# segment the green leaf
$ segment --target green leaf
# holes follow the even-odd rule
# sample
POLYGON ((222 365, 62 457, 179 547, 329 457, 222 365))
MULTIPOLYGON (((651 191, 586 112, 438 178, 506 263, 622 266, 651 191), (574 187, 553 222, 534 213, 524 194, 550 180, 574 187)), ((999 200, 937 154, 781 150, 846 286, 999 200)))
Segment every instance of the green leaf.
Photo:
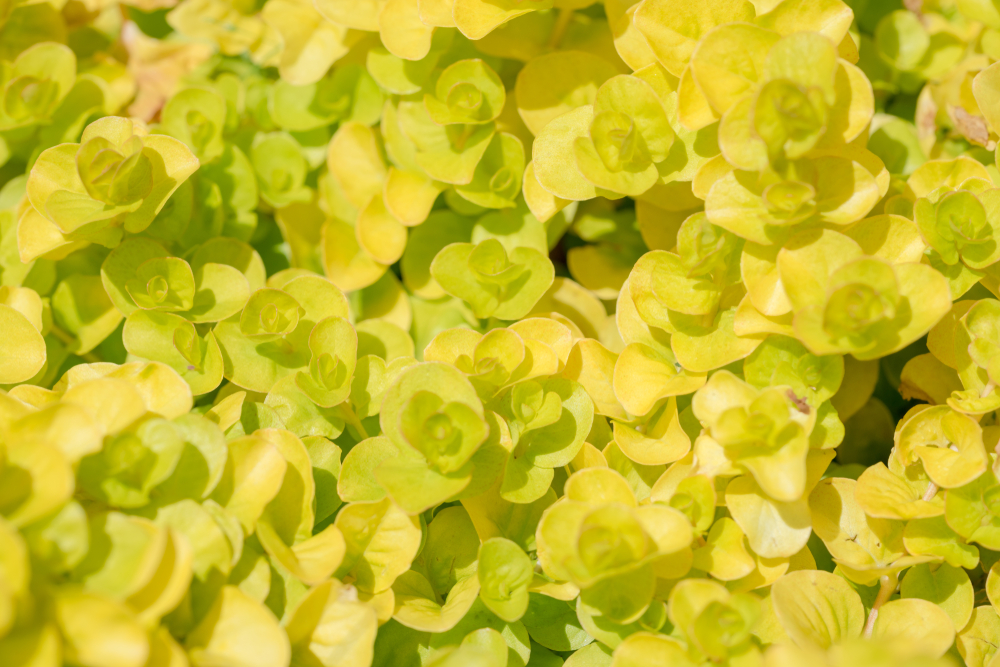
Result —
POLYGON ((478 575, 480 583, 480 596, 487 607, 501 618, 509 622, 517 621, 524 615, 529 605, 528 587, 533 577, 533 565, 525 553, 514 543, 503 538, 493 538, 483 543, 479 551, 478 575))
POLYGON ((845 639, 851 639, 860 636, 865 622, 865 612, 860 598, 843 578, 821 571, 802 571, 787 574, 776 582, 772 589, 771 600, 781 625, 797 645, 804 647, 817 647, 825 649, 845 639))

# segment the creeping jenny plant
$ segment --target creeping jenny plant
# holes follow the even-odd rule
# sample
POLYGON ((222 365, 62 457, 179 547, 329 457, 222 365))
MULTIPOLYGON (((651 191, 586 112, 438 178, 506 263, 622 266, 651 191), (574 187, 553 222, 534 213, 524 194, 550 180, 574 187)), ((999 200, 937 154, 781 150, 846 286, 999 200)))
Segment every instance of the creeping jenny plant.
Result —
POLYGON ((11 667, 933 667, 1000 665, 1000 90, 1000 2, 989 0, 13 0, 0 3, 0 666, 11 667))

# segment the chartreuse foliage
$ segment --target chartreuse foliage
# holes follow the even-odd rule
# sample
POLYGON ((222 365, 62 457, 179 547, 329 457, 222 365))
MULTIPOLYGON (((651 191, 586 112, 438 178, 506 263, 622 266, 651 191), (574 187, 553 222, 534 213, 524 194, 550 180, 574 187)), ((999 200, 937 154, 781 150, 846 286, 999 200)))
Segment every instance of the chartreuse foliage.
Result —
POLYGON ((1000 663, 1000 186, 1000 2, 993 0, 61 0, 0 0, 0 667, 29 667, 997 667, 1000 663))

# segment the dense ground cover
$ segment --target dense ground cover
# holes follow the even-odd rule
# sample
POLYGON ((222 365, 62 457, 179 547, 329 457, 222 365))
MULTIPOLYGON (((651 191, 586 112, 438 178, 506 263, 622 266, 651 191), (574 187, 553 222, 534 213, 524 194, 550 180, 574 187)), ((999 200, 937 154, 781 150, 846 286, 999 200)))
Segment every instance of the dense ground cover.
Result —
POLYGON ((0 664, 4 667, 579 667, 1000 666, 1000 470, 995 449, 1000 438, 1000 177, 995 158, 1000 121, 1000 7, 999 0, 442 0, 0 0, 0 664))

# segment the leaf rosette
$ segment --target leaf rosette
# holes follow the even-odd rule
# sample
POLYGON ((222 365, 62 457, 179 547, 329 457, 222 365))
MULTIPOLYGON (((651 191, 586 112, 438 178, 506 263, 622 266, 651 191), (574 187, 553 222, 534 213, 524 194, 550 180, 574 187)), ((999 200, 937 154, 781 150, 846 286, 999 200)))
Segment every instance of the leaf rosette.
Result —
POLYGON ((728 371, 723 370, 714 374, 705 385, 695 393, 692 403, 694 414, 722 449, 727 459, 749 471, 766 494, 777 501, 791 502, 801 498, 806 489, 806 459, 809 448, 809 436, 816 421, 816 411, 801 403, 791 388, 771 387, 757 390, 728 371))
MULTIPOLYGON (((755 24, 739 23, 711 26, 720 16, 706 16, 701 28, 706 31, 693 51, 683 56, 690 61, 684 73, 694 85, 685 89, 683 77, 680 88, 682 98, 700 95, 708 119, 720 118, 717 137, 724 161, 716 160, 712 170, 702 169, 709 220, 747 239, 762 244, 782 243, 794 228, 824 223, 842 225, 861 219, 877 202, 887 184, 885 169, 873 154, 846 148, 865 130, 875 108, 870 84, 858 68, 837 55, 837 37, 824 30, 798 32, 764 14, 755 24)), ((686 126, 705 124, 682 113, 680 122, 686 126)), ((646 25, 649 36, 661 34, 648 22, 653 16, 638 25, 646 25)), ((653 24, 675 20, 659 14, 653 24)), ((831 22, 825 26, 831 32, 840 32, 831 22)))
POLYGON ((509 250, 497 239, 489 238, 477 243, 453 243, 440 250, 431 264, 430 273, 446 292, 468 303, 478 318, 494 317, 501 320, 512 320, 524 317, 552 284, 554 269, 548 257, 532 247, 518 246, 509 250))
POLYGON ((76 58, 72 51, 63 45, 44 43, 22 52, 10 63, 5 63, 0 83, 2 94, 0 101, 0 130, 11 130, 29 125, 48 122, 64 98, 68 95, 76 80, 76 58))
POLYGON ((332 399, 344 395, 345 388, 349 386, 356 356, 357 337, 348 322, 349 312, 346 296, 326 279, 306 272, 289 271, 271 276, 267 285, 254 291, 240 311, 219 322, 213 330, 223 354, 226 378, 238 385, 254 391, 267 392, 282 378, 304 370, 307 374, 296 376, 298 385, 327 407, 332 399))
POLYGON ((556 469, 569 464, 582 448, 595 420, 593 402, 581 384, 561 377, 545 377, 520 381, 509 388, 492 403, 509 427, 512 444, 512 450, 505 469, 500 491, 504 499, 520 503, 531 503, 542 497, 553 480, 556 469))
POLYGON ((838 56, 836 45, 828 36, 818 32, 799 32, 783 35, 764 28, 745 25, 719 26, 706 35, 691 58, 692 74, 713 109, 720 114, 719 141, 722 153, 735 168, 752 171, 771 168, 783 174, 789 161, 810 157, 816 149, 841 147, 855 139, 868 123, 873 112, 874 101, 870 85, 858 68, 838 56), (745 50, 739 63, 714 63, 712 59, 732 51, 740 42, 745 50), (750 73, 749 80, 732 87, 740 65, 750 73))
POLYGON ((709 221, 749 241, 763 245, 781 245, 797 232, 807 228, 823 225, 843 226, 863 219, 878 202, 882 190, 876 177, 882 172, 874 167, 874 174, 864 163, 836 154, 793 161, 784 175, 772 171, 752 172, 723 167, 719 175, 711 180, 704 204, 709 221))
POLYGON ((692 540, 690 523, 683 514, 664 504, 638 505, 626 480, 613 470, 594 468, 575 473, 566 483, 566 497, 548 509, 543 515, 536 534, 540 562, 547 575, 558 581, 571 581, 581 588, 580 603, 589 613, 599 615, 614 623, 628 623, 641 617, 651 603, 658 570, 668 573, 677 568, 671 558, 681 561, 692 540))
POLYGON ((629 75, 619 75, 606 80, 597 91, 592 105, 581 106, 551 121, 538 135, 533 156, 535 169, 544 188, 558 197, 574 200, 589 199, 600 191, 615 199, 623 195, 638 196, 661 180, 657 166, 667 159, 675 136, 665 109, 655 90, 641 78, 629 75))
POLYGON ((439 125, 462 124, 482 124, 495 120, 499 115, 504 105, 506 94, 503 84, 495 72, 482 59, 471 59, 455 62, 442 71, 435 82, 433 94, 425 94, 424 103, 431 118, 439 125))
POLYGON ((471 383, 456 368, 437 362, 426 362, 406 368, 385 395, 380 414, 382 430, 397 451, 397 455, 382 462, 375 470, 375 477, 395 501, 408 512, 416 513, 460 494, 476 478, 492 482, 506 453, 498 450, 501 434, 500 422, 487 414, 471 383))
POLYGON ((89 125, 84 131, 79 144, 62 144, 43 152, 35 163, 28 178, 27 195, 32 207, 26 210, 19 225, 23 230, 19 242, 22 257, 28 260, 56 250, 74 249, 93 242, 113 248, 120 242, 124 232, 137 233, 147 229, 172 193, 198 168, 198 160, 184 144, 171 137, 147 134, 144 128, 125 118, 105 117, 89 125))
POLYGON ((896 449, 903 464, 911 465, 919 460, 930 479, 940 488, 953 488, 971 483, 985 472, 990 461, 983 441, 982 429, 973 418, 955 411, 947 406, 934 406, 923 410, 907 419, 898 432, 896 449))
POLYGON ((554 375, 561 370, 568 352, 566 346, 572 334, 564 325, 531 317, 510 328, 490 330, 486 335, 470 330, 454 329, 443 332, 434 338, 424 351, 424 360, 447 362, 465 373, 483 400, 488 402, 502 390, 516 383, 536 377, 554 375))
POLYGON ((20 52, 12 61, 0 63, 0 133, 11 152, 31 162, 45 149, 56 144, 76 139, 86 120, 92 113, 103 109, 108 91, 105 83, 100 77, 78 72, 77 54, 63 44, 40 40, 20 52))
POLYGON ((1000 240, 997 236, 1000 225, 1000 195, 982 167, 968 158, 962 157, 947 161, 941 160, 927 163, 914 172, 912 190, 922 193, 913 204, 913 217, 928 248, 925 261, 947 277, 954 299, 958 299, 986 275, 986 271, 1000 259, 1000 240), (963 176, 964 180, 958 183, 953 182, 963 176))
POLYGON ((734 326, 736 309, 746 292, 740 281, 739 266, 735 259, 743 245, 743 240, 710 222, 703 213, 695 213, 682 223, 677 236, 677 253, 655 250, 647 253, 637 261, 627 281, 628 293, 644 326, 650 329, 652 341, 647 336, 642 342, 655 349, 663 347, 669 336, 669 353, 687 373, 703 373, 744 358, 760 344, 761 336, 740 336, 734 326))
POLYGON ((859 359, 875 358, 901 349, 927 332, 950 308, 950 295, 946 279, 927 265, 907 262, 895 264, 876 256, 866 256, 854 241, 836 232, 815 230, 795 236, 778 254, 778 270, 794 312, 794 329, 796 337, 812 352, 819 355, 852 353, 859 359))
POLYGON ((168 101, 161 113, 161 122, 159 130, 184 142, 202 163, 210 162, 221 155, 225 149, 224 134, 227 110, 224 98, 213 90, 199 88, 189 88, 178 92, 168 101))
POLYGON ((722 584, 707 580, 690 580, 682 582, 671 592, 668 605, 668 612, 671 622, 680 630, 696 650, 710 660, 738 659, 752 652, 751 633, 762 614, 762 603, 755 595, 748 593, 730 593, 722 584))
POLYGON ((230 0, 185 0, 169 13, 168 20, 171 26, 184 34, 206 40, 217 45, 222 53, 235 56, 240 55, 246 51, 266 52, 274 48, 275 37, 253 7, 230 0))

